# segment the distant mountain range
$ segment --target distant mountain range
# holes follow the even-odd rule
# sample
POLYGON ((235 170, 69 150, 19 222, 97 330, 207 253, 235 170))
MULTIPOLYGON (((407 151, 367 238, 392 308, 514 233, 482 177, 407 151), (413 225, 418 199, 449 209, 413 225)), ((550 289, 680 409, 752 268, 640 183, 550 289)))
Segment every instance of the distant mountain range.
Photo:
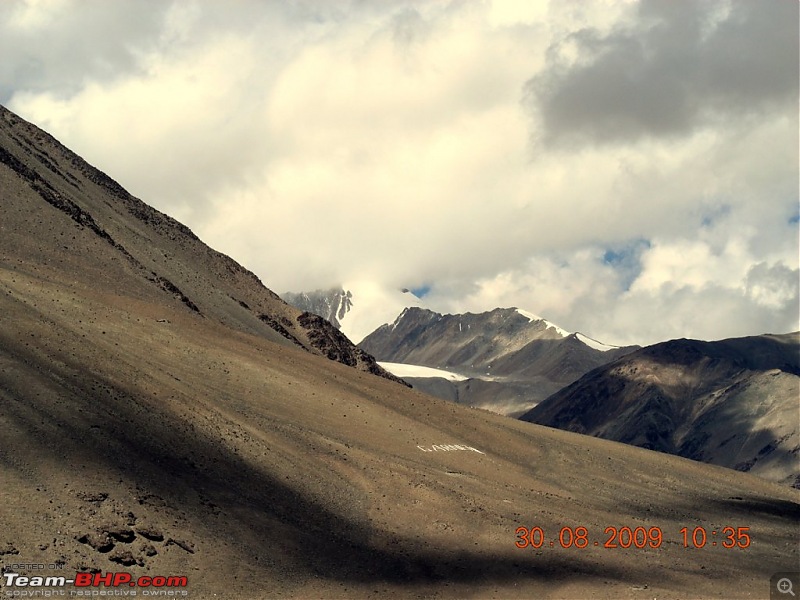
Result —
POLYGON ((523 420, 656 450, 755 474, 800 488, 800 332, 783 335, 767 335, 710 342, 682 339, 648 346, 589 372, 574 383, 555 393, 522 416, 523 420))
POLYGON ((423 308, 406 308, 392 323, 381 326, 360 343, 360 347, 372 355, 390 372, 404 372, 403 378, 417 388, 436 396, 510 416, 521 414, 549 395, 575 380, 588 371, 635 349, 604 345, 581 334, 570 333, 534 314, 514 308, 499 308, 489 312, 443 315, 423 308), (418 376, 396 367, 393 363, 431 367, 455 374, 457 378, 418 376))
POLYGON ((282 298, 299 309, 315 313, 327 319, 378 360, 380 365, 420 390, 435 396, 510 416, 518 416, 548 396, 574 381, 589 370, 613 360, 637 347, 620 348, 602 343, 580 333, 571 333, 535 314, 516 308, 499 308, 489 312, 443 315, 423 307, 423 302, 407 290, 384 290, 375 285, 360 284, 307 292, 282 294, 282 298))

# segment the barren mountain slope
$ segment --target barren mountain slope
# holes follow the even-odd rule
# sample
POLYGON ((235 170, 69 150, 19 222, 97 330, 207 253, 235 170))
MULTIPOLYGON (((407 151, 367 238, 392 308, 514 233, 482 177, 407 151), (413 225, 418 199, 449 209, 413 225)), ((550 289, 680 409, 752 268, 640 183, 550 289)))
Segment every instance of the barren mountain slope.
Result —
MULTIPOLYGON (((252 313, 266 310, 269 300, 248 295, 241 313, 225 300, 234 286, 223 275, 229 263, 198 246, 182 248, 169 242, 175 223, 160 237, 137 233, 138 224, 114 209, 114 199, 92 191, 102 229, 150 272, 171 281, 203 314, 140 273, 141 269, 88 223, 49 206, 25 179, 0 164, 0 192, 4 209, 0 258, 0 565, 59 562, 67 575, 79 570, 123 571, 137 575, 187 575, 191 598, 362 597, 642 598, 767 597, 772 573, 797 568, 800 493, 752 476, 624 445, 499 417, 420 394, 397 383, 330 361, 266 331, 252 313), (662 528, 661 548, 606 548, 606 527, 662 528), (546 542, 538 549, 514 547, 517 527, 543 527, 546 542), (751 543, 745 548, 722 548, 724 527, 748 527, 751 543), (560 548, 561 528, 587 527, 587 547, 560 548), (706 527, 710 543, 702 549, 685 548, 680 528, 706 527)), ((60 168, 46 182, 72 187, 70 175, 60 168)), ((228 273, 233 282, 247 274, 228 273)))
POLYGON ((68 284, 84 285, 114 293, 129 293, 146 300, 168 297, 199 317, 216 320, 239 330, 287 344, 295 344, 358 368, 393 378, 377 366, 370 356, 357 348, 328 323, 314 315, 296 310, 262 285, 258 278, 228 257, 206 246, 186 227, 130 195, 120 185, 60 144, 54 138, 0 106, 0 185, 3 207, 1 250, 6 261, 20 268, 40 269, 45 265, 58 270, 68 284))
POLYGON ((768 479, 800 487, 800 333, 782 335, 767 335, 708 342, 692 340, 675 340, 647 347, 591 372, 570 386, 554 394, 521 418, 533 422, 632 444, 757 474, 768 479))

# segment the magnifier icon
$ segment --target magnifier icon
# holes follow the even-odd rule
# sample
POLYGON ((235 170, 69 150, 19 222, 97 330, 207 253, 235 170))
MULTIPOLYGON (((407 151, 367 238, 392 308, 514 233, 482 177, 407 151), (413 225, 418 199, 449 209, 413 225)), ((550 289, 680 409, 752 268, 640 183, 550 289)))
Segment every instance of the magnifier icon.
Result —
POLYGON ((782 594, 789 594, 794 597, 796 596, 793 590, 793 585, 791 580, 787 578, 782 578, 778 580, 776 585, 778 592, 782 594))

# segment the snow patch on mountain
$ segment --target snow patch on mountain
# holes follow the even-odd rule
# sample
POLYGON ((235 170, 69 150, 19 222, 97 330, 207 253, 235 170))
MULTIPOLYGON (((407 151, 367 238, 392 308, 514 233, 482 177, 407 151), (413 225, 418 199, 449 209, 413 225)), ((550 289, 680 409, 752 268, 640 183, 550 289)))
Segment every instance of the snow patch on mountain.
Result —
POLYGON ((600 342, 591 338, 580 333, 576 333, 576 337, 582 342, 588 346, 594 349, 604 352, 617 349, 620 347, 618 346, 608 345, 600 342))
POLYGON ((402 378, 437 377, 445 379, 449 381, 466 381, 468 378, 460 374, 445 370, 429 367, 417 365, 401 363, 383 362, 382 361, 377 363, 386 370, 398 377, 402 378))

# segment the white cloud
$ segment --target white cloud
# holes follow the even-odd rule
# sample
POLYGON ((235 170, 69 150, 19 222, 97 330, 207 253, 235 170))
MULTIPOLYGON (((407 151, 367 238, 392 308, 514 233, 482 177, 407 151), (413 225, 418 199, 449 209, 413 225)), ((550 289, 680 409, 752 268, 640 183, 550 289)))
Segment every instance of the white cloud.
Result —
POLYGON ((639 251, 638 266, 632 282, 628 284, 625 270, 605 259, 605 252, 598 247, 533 259, 521 268, 503 272, 462 291, 461 295, 432 293, 426 300, 435 307, 446 312, 479 311, 488 306, 536 307, 540 315, 572 331, 588 332, 606 342, 619 345, 651 343, 677 337, 711 339, 796 330, 798 317, 800 272, 796 261, 769 263, 761 261, 748 250, 745 239, 731 240, 718 252, 708 244, 695 240, 655 241, 639 251))
MULTIPOLYGON (((390 287, 432 286, 431 299, 444 307, 483 310, 516 304, 609 343, 654 341, 677 336, 710 338, 797 328, 797 225, 787 221, 797 213, 798 124, 796 110, 746 111, 666 135, 615 137, 614 145, 588 143, 555 148, 542 144, 548 112, 537 113, 524 86, 552 68, 554 51, 569 61, 571 35, 591 27, 597 36, 639 38, 647 2, 559 2, 227 3, 215 2, 104 3, 103 19, 91 21, 91 3, 67 3, 71 19, 59 23, 57 6, 32 6, 28 21, 62 45, 59 57, 13 27, 0 25, 0 47, 8 58, 0 69, 0 93, 9 96, 9 108, 41 125, 149 203, 183 221, 211 245, 232 255, 278 292, 330 286, 342 281, 370 279, 390 287), (608 251, 621 252, 622 261, 603 260, 608 251), (77 38, 94 41, 69 49, 77 38)), ((691 38, 700 53, 729 14, 720 10, 703 21, 708 32, 691 38)), ((741 10, 755 25, 725 28, 725 42, 735 48, 764 22, 741 10)), ((735 85, 736 103, 747 93, 763 99, 755 76, 735 85)), ((717 111, 730 87, 715 70, 717 90, 707 90, 717 111)), ((680 80, 683 54, 650 59, 646 65, 671 64, 680 80)), ((581 99, 581 120, 591 117, 594 89, 581 99)), ((717 47, 702 64, 713 70, 717 47)), ((687 23, 675 20, 669 30, 680 33, 687 23)), ((590 66, 602 75, 600 59, 590 66)), ((619 62, 607 66, 620 76, 619 62)))

